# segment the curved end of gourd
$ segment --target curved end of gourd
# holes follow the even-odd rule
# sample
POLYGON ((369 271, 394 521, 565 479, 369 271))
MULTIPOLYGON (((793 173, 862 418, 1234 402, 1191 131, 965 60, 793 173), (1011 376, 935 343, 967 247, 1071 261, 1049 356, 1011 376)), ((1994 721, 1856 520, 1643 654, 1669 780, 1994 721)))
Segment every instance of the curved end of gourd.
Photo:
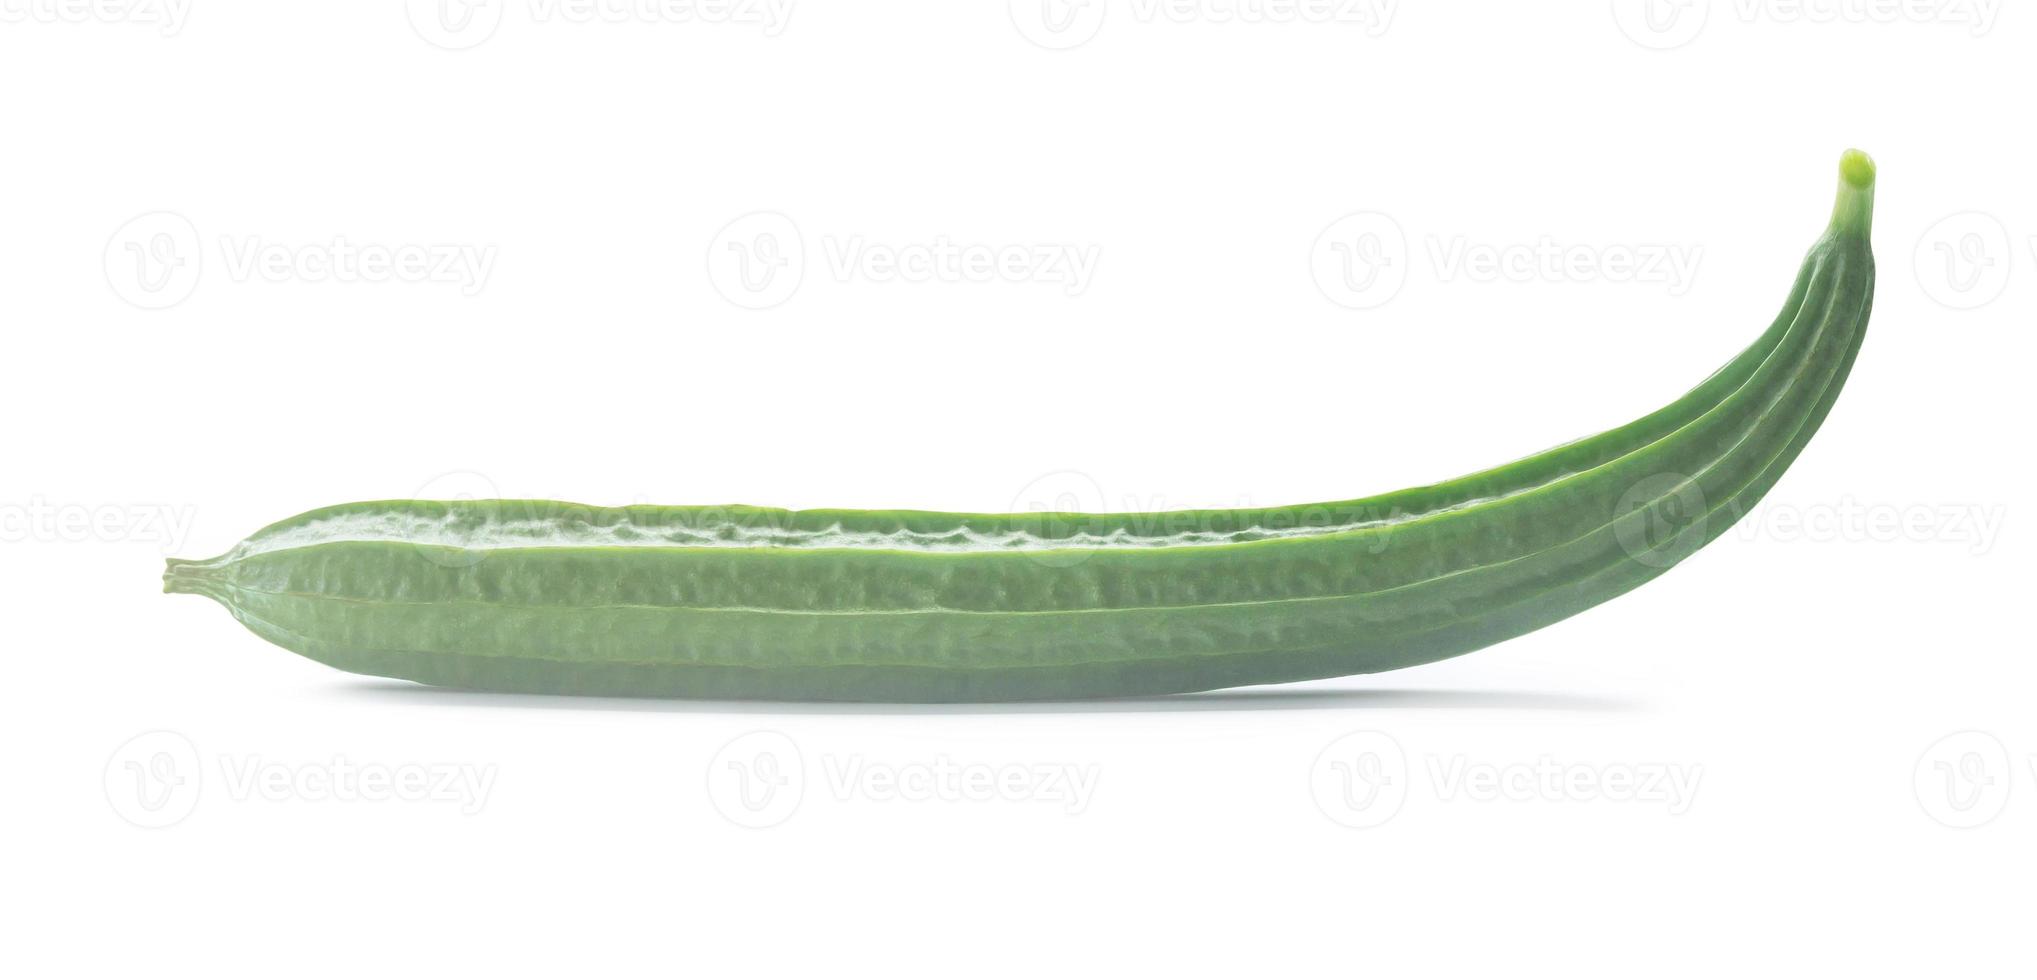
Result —
POLYGON ((1869 155, 1857 149, 1849 149, 1842 156, 1840 163, 1840 184, 1832 220, 1833 231, 1866 239, 1871 231, 1874 191, 1877 175, 1877 167, 1869 155))

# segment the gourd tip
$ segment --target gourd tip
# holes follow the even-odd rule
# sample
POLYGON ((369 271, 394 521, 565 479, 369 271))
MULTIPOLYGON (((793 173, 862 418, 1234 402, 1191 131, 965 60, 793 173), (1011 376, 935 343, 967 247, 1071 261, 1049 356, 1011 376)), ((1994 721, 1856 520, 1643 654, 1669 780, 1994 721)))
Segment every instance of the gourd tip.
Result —
POLYGON ((201 576, 200 562, 173 558, 167 559, 163 579, 163 592, 171 594, 194 592, 193 587, 201 576))
POLYGON ((1854 149, 1844 152, 1840 164, 1841 180, 1833 213, 1832 228, 1843 234, 1864 239, 1870 234, 1877 168, 1867 153, 1854 149))

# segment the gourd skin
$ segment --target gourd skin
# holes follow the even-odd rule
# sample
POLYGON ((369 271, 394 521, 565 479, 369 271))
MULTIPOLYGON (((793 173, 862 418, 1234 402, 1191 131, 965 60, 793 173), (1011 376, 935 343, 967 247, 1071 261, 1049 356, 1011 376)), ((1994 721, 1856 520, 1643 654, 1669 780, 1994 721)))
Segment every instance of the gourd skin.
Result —
POLYGON ((664 507, 594 508, 546 501, 380 502, 327 507, 269 527, 216 560, 170 563, 165 590, 210 595, 263 638, 341 670, 468 688, 537 693, 878 701, 974 701, 1144 695, 1375 672, 1451 657, 1553 623, 1645 583, 1723 532, 1777 481, 1831 410, 1864 336, 1875 281, 1869 238, 1874 177, 1871 161, 1849 152, 1832 226, 1811 250, 1780 315, 1753 345, 1684 397, 1628 425, 1460 480, 1359 500, 1287 508, 1138 515, 1004 515, 664 507))

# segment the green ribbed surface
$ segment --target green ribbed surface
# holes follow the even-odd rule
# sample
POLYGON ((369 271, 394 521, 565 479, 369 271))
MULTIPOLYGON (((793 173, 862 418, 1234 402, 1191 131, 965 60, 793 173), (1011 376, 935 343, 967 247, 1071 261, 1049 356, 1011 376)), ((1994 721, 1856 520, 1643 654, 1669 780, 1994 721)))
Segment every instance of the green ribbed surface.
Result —
POLYGON ((805 699, 982 700, 1147 694, 1378 671, 1456 655, 1564 618, 1646 582, 1722 532, 1778 480, 1832 407, 1864 333, 1875 280, 1866 234, 1873 188, 1850 158, 1833 228, 1811 251, 1780 316, 1752 346, 1682 399, 1624 427, 1452 482, 1359 500, 1263 510, 1131 515, 1008 515, 642 507, 606 509, 544 501, 378 502, 331 507, 270 526, 218 560, 171 563, 166 589, 211 595, 263 638, 344 670, 477 688, 540 692, 805 699))

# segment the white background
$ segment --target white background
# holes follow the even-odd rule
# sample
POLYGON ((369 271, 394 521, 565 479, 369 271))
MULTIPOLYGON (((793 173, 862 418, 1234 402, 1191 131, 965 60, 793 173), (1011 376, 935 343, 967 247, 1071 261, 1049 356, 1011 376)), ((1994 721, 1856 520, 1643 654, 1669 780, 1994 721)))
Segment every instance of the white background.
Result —
POLYGON ((1710 975, 1740 968, 1881 975, 2027 975, 2037 797, 2028 444, 2037 215, 2025 112, 2037 26, 2019 5, 1820 3, 1532 4, 1498 1, 1247 7, 1005 2, 609 7, 610 17, 536 0, 456 5, 179 1, 171 6, 0 0, 0 273, 5 700, 7 973, 647 975, 1280 973, 1710 975), (341 674, 265 645, 204 599, 158 594, 161 558, 212 556, 267 522, 348 499, 493 495, 636 502, 1007 510, 1057 503, 1118 510, 1335 500, 1459 474, 1625 421, 1692 385, 1766 326, 1829 211, 1839 151, 1857 144, 1881 163, 1876 316, 1851 382, 1819 437, 1755 515, 1660 582, 1558 626, 1460 659, 1388 675, 1131 703, 934 708, 635 702, 450 693, 341 674), (1002 271, 889 272, 942 244, 1013 257, 1002 271), (780 794, 749 810, 726 774, 775 761, 780 794), (1350 765, 1386 781, 1371 802, 1341 792, 1350 765), (1343 279, 1342 248, 1378 260, 1379 280, 1343 279), (1081 283, 1039 256, 1093 257, 1081 283), (953 771, 1006 788, 915 781, 953 771))

